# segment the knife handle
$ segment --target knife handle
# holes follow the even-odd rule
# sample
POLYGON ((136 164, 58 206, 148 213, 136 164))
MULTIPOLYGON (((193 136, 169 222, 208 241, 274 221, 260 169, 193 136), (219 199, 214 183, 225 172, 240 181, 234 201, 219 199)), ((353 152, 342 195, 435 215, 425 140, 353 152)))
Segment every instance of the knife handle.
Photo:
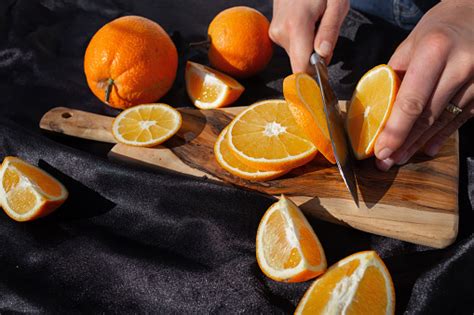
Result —
POLYGON ((63 107, 56 107, 47 112, 42 118, 40 122, 40 128, 46 130, 75 137, 92 140, 110 143, 117 143, 112 133, 112 128, 113 118, 111 117, 95 114, 63 107))

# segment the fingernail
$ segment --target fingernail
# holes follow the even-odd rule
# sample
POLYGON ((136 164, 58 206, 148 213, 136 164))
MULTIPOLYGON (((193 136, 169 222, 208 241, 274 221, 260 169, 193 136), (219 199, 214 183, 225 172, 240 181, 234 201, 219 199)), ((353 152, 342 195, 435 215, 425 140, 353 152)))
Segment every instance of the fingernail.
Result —
POLYGON ((398 165, 403 165, 407 163, 407 162, 410 158, 410 157, 406 152, 402 157, 399 162, 395 163, 398 165))
POLYGON ((379 160, 385 160, 391 156, 393 152, 391 149, 387 148, 384 148, 377 154, 376 155, 379 160))
POLYGON ((327 41, 323 41, 319 46, 318 51, 319 49, 319 54, 323 57, 328 57, 331 53, 332 45, 327 41))
POLYGON ((390 158, 386 158, 388 159, 381 160, 379 161, 378 166, 380 170, 384 171, 388 171, 394 164, 394 160, 390 158))
POLYGON ((429 146, 424 150, 425 154, 429 155, 429 156, 433 157, 437 155, 440 149, 442 144, 438 143, 434 143, 429 146))

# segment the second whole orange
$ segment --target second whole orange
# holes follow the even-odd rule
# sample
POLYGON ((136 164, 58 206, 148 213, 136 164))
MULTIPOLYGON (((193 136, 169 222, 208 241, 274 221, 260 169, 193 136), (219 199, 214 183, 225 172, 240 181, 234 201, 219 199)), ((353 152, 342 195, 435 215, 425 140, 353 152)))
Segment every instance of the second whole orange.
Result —
POLYGON ((267 65, 272 57, 273 51, 272 41, 270 39, 268 33, 270 23, 266 17, 258 11, 252 8, 243 6, 237 6, 225 10, 219 13, 211 22, 208 29, 208 33, 210 44, 208 55, 210 63, 213 67, 234 77, 239 78, 243 78, 253 76, 263 70, 267 65))

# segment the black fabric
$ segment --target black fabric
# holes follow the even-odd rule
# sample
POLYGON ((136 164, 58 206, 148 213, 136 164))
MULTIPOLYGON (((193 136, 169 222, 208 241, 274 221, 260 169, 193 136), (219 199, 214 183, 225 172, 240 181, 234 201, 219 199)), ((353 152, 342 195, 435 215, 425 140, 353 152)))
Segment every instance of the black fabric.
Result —
MULTIPOLYGON (((241 4, 255 7, 271 17, 271 1, 202 1, 104 0, 100 1, 2 0, 0 7, 0 157, 15 155, 43 168, 59 178, 70 190, 70 198, 65 205, 49 217, 30 223, 16 223, 0 212, 0 313, 59 313, 292 313, 310 282, 295 284, 278 283, 266 278, 258 268, 255 257, 255 238, 257 225, 263 213, 274 200, 263 195, 184 176, 117 163, 106 158, 110 145, 62 137, 41 132, 37 125, 43 113, 54 106, 66 106, 109 115, 117 114, 99 102, 88 89, 83 72, 82 61, 87 42, 101 25, 121 15, 136 14, 158 21, 173 37, 180 51, 181 64, 174 89, 162 100, 176 106, 191 106, 183 87, 183 62, 186 58, 206 62, 204 52, 186 49, 188 42, 204 39, 209 22, 216 13, 227 7, 241 4)), ((309 218, 325 249, 329 265, 356 251, 374 249, 381 255, 393 276, 397 299, 397 313, 420 314, 472 314, 474 297, 473 177, 474 169, 471 123, 461 129, 461 145, 459 199, 460 222, 457 242, 442 251, 366 233, 309 218)), ((339 97, 348 98, 358 79, 370 67, 387 61, 396 46, 407 34, 379 21, 372 20, 352 11, 345 23, 330 71, 339 97)), ((261 76, 242 82, 248 89, 238 104, 247 104, 264 98, 281 97, 281 78, 290 73, 289 63, 282 49, 277 49, 270 65, 261 76)))

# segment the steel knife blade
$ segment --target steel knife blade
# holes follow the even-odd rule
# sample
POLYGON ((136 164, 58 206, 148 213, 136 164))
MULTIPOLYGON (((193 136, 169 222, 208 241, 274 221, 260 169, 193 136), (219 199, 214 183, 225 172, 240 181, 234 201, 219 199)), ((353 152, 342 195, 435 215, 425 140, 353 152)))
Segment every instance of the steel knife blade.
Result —
POLYGON ((358 208, 358 198, 356 180, 353 168, 353 159, 351 151, 348 145, 349 144, 347 135, 344 127, 344 123, 340 112, 337 98, 329 83, 328 72, 324 59, 315 52, 310 56, 310 63, 315 67, 316 73, 316 81, 320 88, 330 139, 338 167, 345 184, 358 208))

